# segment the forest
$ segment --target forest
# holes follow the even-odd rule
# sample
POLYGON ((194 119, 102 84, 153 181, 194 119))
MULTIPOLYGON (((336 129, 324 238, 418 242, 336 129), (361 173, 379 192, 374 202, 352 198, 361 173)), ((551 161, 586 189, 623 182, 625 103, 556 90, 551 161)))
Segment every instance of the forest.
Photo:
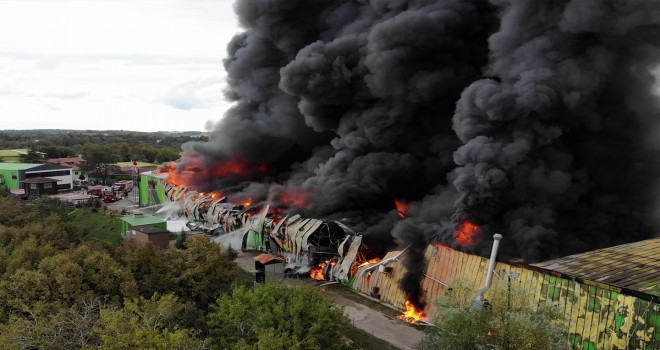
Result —
POLYGON ((319 290, 306 286, 264 285, 254 289, 252 282, 219 246, 203 237, 188 238, 182 246, 161 251, 148 244, 142 244, 120 239, 120 220, 102 209, 83 207, 71 210, 59 200, 43 197, 28 205, 7 197, 0 197, 0 348, 5 349, 303 349, 374 349, 379 348, 365 343, 369 337, 352 327, 342 311, 329 301, 319 290))
MULTIPOLYGON (((178 159, 182 144, 191 141, 208 141, 207 137, 198 132, 179 132, 175 133, 165 132, 106 131, 54 130, 0 130, 0 149, 29 149, 37 152, 45 158, 57 158, 74 157, 84 154, 86 149, 91 146, 102 146, 107 152, 116 156, 117 162, 126 162, 134 160, 151 163, 160 163, 178 159)), ((34 162, 36 159, 27 159, 34 162)))

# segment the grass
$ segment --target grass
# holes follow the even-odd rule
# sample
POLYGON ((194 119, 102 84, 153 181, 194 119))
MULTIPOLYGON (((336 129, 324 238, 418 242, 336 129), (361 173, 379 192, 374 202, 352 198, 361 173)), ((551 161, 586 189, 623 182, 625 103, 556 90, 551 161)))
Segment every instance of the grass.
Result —
POLYGON ((120 219, 114 216, 110 212, 106 212, 100 208, 98 212, 94 212, 89 208, 79 208, 68 214, 83 228, 87 239, 106 241, 111 243, 120 241, 122 239, 121 235, 122 223, 120 219))

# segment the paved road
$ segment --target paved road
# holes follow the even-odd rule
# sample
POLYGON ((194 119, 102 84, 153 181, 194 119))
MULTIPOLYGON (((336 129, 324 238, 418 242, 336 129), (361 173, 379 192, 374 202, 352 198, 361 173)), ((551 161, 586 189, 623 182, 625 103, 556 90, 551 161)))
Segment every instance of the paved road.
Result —
MULTIPOLYGON (((326 288, 326 295, 337 304, 343 307, 348 318, 353 322, 354 326, 363 330, 382 340, 388 342, 398 349, 407 350, 413 350, 422 339, 424 334, 423 332, 393 317, 390 313, 384 312, 368 306, 372 301, 364 297, 357 295, 350 295, 346 293, 354 293, 347 288, 335 285, 331 285, 326 288), (364 298, 364 302, 358 301, 364 298)), ((254 270, 254 260, 251 258, 259 254, 257 253, 245 252, 247 253, 239 253, 239 257, 236 260, 237 264, 242 268, 249 271, 254 270)), ((317 282, 311 280, 298 279, 292 280, 286 279, 287 283, 302 283, 313 284, 317 282)))

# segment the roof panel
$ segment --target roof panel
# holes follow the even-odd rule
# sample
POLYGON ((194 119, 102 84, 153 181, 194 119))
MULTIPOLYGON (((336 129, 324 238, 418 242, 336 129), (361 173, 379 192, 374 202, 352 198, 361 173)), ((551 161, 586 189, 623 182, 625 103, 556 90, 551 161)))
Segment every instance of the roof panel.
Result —
POLYGON ((23 170, 33 168, 38 166, 41 164, 25 163, 18 163, 0 162, 0 169, 5 170, 23 170))
POLYGON ((647 240, 578 254, 531 265, 537 267, 562 273, 571 276, 637 291, 660 297, 660 238, 647 240))
POLYGON ((148 214, 133 216, 125 216, 120 219, 126 222, 132 226, 138 226, 155 224, 160 223, 164 223, 165 221, 157 217, 148 214))

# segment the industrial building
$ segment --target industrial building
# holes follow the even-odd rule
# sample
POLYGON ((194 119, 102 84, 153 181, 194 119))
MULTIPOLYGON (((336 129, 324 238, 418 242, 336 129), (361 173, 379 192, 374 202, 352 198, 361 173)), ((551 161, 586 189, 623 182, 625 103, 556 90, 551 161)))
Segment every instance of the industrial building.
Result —
MULTIPOLYGON (((526 292, 530 305, 554 305, 559 308, 573 349, 659 349, 660 343, 660 238, 602 249, 535 264, 496 262, 492 270, 497 276, 493 283, 516 285, 526 292)), ((224 201, 224 197, 199 193, 171 184, 162 185, 161 173, 142 177, 141 184, 148 184, 147 198, 154 200, 164 192, 166 199, 182 201, 187 219, 208 229, 222 228, 226 233, 245 228, 242 249, 263 251, 285 256, 289 264, 306 259, 311 268, 310 275, 314 279, 315 268, 320 267, 319 279, 329 279, 345 283, 352 289, 403 310, 408 301, 400 282, 407 272, 403 262, 406 258, 406 250, 389 252, 378 261, 365 261, 365 257, 360 257, 361 237, 339 223, 309 218, 302 218, 298 215, 281 218, 277 222, 267 216, 267 207, 258 215, 248 216, 245 209, 224 201), (332 236, 332 225, 338 225, 343 231, 342 235, 332 236), (314 255, 319 252, 329 254, 319 261, 314 255), (309 239, 321 234, 326 238, 319 242, 309 239), (322 243, 335 242, 331 247, 322 243)), ((424 253, 424 272, 420 282, 424 300, 431 301, 449 291, 457 280, 477 291, 485 285, 491 259, 462 252, 440 244, 429 244, 424 253)), ((487 300, 492 294, 491 290, 484 295, 487 300)))
POLYGON ((167 200, 164 184, 162 180, 166 178, 170 174, 160 174, 150 171, 149 172, 141 173, 139 179, 139 206, 147 206, 165 203, 167 200))
MULTIPOLYGON (((527 292, 532 305, 551 304, 556 305, 564 315, 565 324, 573 349, 660 349, 660 238, 602 249, 535 264, 497 262, 494 269, 498 276, 493 283, 504 283, 508 281, 521 287, 527 292)), ((446 292, 457 279, 472 286, 475 291, 484 286, 490 259, 461 252, 442 245, 429 245, 425 252, 426 269, 422 283, 425 299, 430 301, 446 292)), ((405 256, 405 251, 394 251, 387 254, 380 263, 359 268, 349 282, 349 286, 360 292, 402 309, 406 300, 403 290, 399 287, 399 281, 407 271, 401 262, 405 256)))
POLYGON ((2 162, 0 165, 0 187, 3 186, 10 190, 18 190, 23 188, 20 181, 36 178, 47 178, 56 180, 56 190, 61 191, 71 190, 73 186, 72 168, 70 167, 54 164, 13 163, 9 162, 2 162))

